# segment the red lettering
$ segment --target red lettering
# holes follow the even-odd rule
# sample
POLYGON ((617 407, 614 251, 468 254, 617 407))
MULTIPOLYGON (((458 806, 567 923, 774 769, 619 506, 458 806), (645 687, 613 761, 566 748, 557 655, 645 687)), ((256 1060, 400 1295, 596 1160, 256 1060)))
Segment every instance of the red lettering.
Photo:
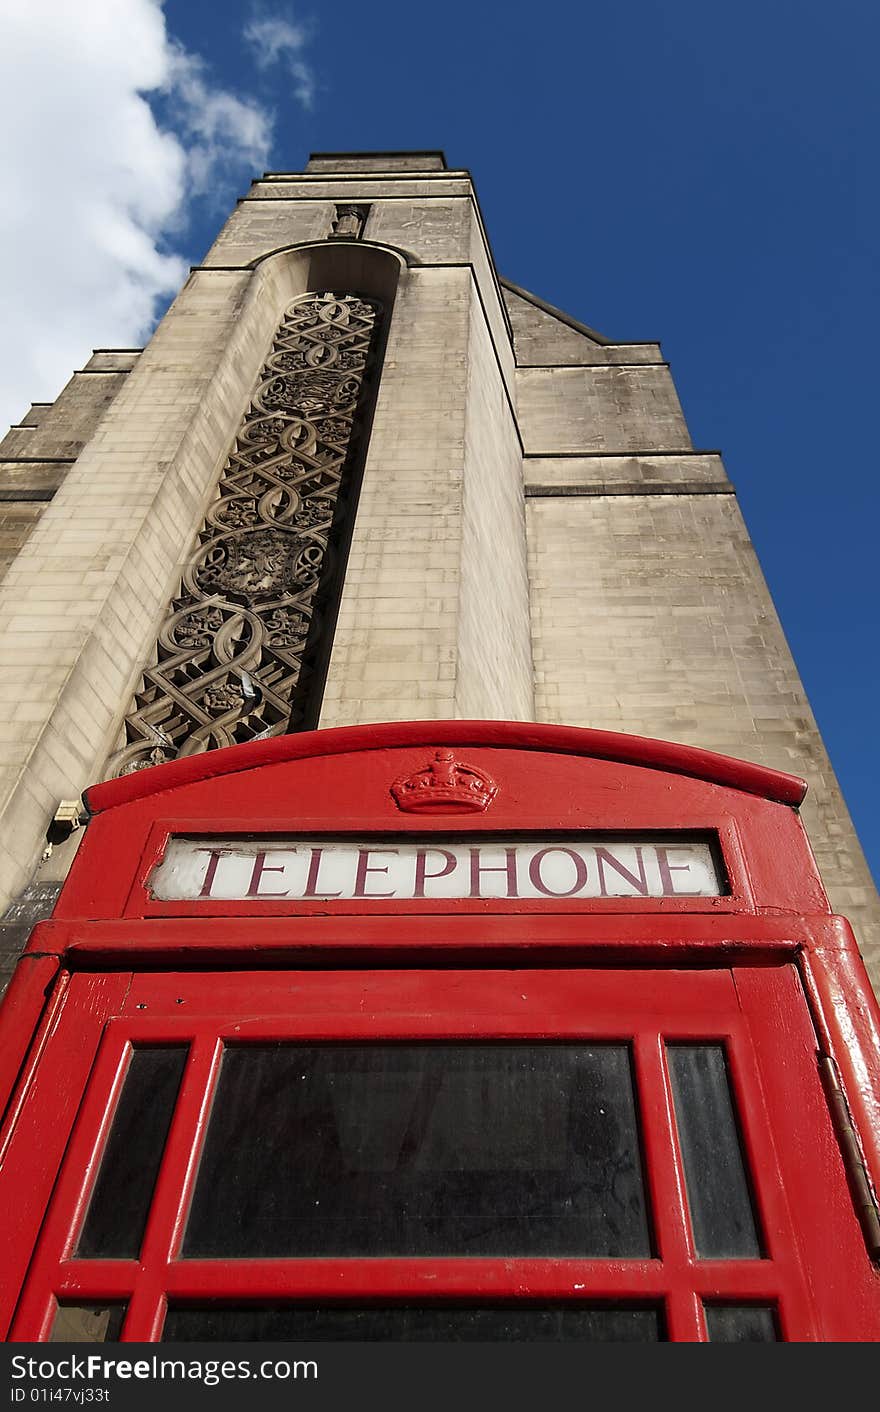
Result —
POLYGON ((324 850, 320 847, 311 848, 311 854, 305 890, 302 897, 314 897, 319 895, 324 898, 337 897, 342 895, 341 891, 318 890, 318 884, 319 872, 324 850))
MULTIPOLYGON (((672 873, 676 871, 690 871, 691 864, 679 865, 673 865, 668 862, 668 848, 657 846, 656 851, 662 887, 664 895, 681 895, 676 890, 672 873)), ((695 895, 691 893, 682 895, 695 895)))
POLYGON ((254 866, 246 897, 275 898, 285 897, 289 895, 288 889, 281 892, 260 892, 259 886, 263 873, 284 873, 285 869, 284 865, 276 866, 266 864, 267 851, 258 851, 255 855, 254 866))
POLYGON ((438 848, 419 848, 416 853, 414 886, 413 897, 425 897, 425 879, 443 878, 447 876, 453 871, 457 864, 457 859, 449 850, 438 848), (436 872, 428 872, 426 867, 427 863, 427 856, 429 852, 441 854, 444 860, 441 870, 436 872))
POLYGON ((367 873, 388 873, 388 865, 371 865, 368 860, 371 854, 381 854, 397 855, 398 849, 366 849, 360 848, 358 852, 358 860, 356 872, 356 878, 353 896, 358 897, 386 898, 395 896, 395 891, 367 893, 365 889, 367 873))
POLYGON ((496 872, 507 873, 507 897, 512 898, 518 897, 518 886, 516 862, 516 851, 514 847, 510 847, 505 850, 506 862, 502 865, 494 865, 482 864, 480 860, 480 849, 474 846, 470 850, 470 897, 478 898, 482 896, 480 889, 481 877, 483 872, 496 872))
POLYGON ((552 846, 540 850, 534 855, 529 865, 529 875, 532 885, 539 891, 548 896, 561 898, 571 896, 583 889, 588 879, 588 871, 584 859, 572 849, 559 846, 552 846), (555 891, 544 884, 541 875, 541 866, 545 857, 554 852, 565 854, 572 860, 575 866, 575 885, 564 891, 555 891))
POLYGON ((596 852, 597 865, 601 894, 604 898, 609 895, 606 888, 604 868, 609 866, 628 882, 643 896, 649 896, 649 889, 641 847, 634 848, 639 870, 638 877, 630 871, 605 848, 597 847, 596 852))
POLYGON ((201 850, 209 853, 209 860, 202 885, 198 895, 201 898, 209 898, 210 896, 219 861, 227 850, 219 849, 201 850))

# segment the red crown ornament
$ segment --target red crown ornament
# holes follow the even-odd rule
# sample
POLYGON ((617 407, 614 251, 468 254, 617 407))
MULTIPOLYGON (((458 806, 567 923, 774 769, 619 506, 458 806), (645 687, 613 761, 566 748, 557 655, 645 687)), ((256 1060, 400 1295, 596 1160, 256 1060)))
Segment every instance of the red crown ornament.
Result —
POLYGON ((497 792, 497 785, 485 771, 457 761, 450 750, 437 749, 432 760, 425 767, 395 781, 391 788, 392 796, 400 809, 407 812, 439 813, 444 812, 481 812, 486 810, 497 792))

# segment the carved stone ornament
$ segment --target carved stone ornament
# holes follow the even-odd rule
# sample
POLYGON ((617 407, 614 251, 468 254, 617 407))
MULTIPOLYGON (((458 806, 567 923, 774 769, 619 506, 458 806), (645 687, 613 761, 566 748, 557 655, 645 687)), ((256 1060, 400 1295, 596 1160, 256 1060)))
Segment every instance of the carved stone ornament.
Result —
POLYGON ((396 780, 390 791, 398 807, 405 812, 440 813, 485 812, 497 793, 498 786, 486 771, 455 760, 451 750, 437 749, 432 760, 422 769, 396 780))
POLYGON ((286 312, 193 551, 185 567, 180 590, 159 633, 155 665, 148 666, 125 723, 125 741, 109 763, 108 775, 126 774, 178 757, 288 731, 293 705, 309 691, 308 665, 321 652, 321 624, 327 611, 326 593, 340 589, 334 578, 334 545, 345 517, 345 497, 357 439, 358 415, 370 400, 369 377, 382 310, 378 302, 350 294, 312 293, 297 299, 286 312))
POLYGON ((362 237, 367 215, 369 211, 369 206, 350 204, 344 204, 335 206, 335 216, 332 226, 332 237, 356 240, 362 237))

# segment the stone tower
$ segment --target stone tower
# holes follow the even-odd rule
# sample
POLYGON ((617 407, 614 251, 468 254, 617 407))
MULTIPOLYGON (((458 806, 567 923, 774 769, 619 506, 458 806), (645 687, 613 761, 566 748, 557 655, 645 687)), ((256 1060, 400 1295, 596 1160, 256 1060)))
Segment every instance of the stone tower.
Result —
POLYGON ((719 455, 694 449, 658 343, 615 343, 497 275, 470 174, 447 169, 441 153, 315 154, 303 173, 267 173, 240 202, 143 350, 98 350, 53 404, 35 404, 0 447, 0 494, 4 507, 0 704, 3 736, 0 895, 7 971, 34 920, 48 913, 79 836, 46 850, 57 810, 94 780, 206 749, 296 729, 426 718, 485 718, 585 725, 685 742, 803 775, 811 786, 803 813, 832 904, 853 922, 876 987, 880 972, 880 905, 719 455))

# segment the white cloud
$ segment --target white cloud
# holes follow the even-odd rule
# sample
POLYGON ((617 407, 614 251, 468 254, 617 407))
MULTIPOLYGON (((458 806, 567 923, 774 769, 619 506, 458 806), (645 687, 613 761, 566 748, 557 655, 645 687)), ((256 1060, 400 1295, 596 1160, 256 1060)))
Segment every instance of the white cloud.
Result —
POLYGON ((0 156, 0 181, 5 207, 0 232, 0 433, 34 401, 51 400, 94 346, 136 346, 150 333, 158 301, 178 289, 189 263, 163 243, 183 228, 190 196, 215 184, 227 185, 266 167, 272 122, 267 111, 214 85, 204 63, 168 37, 160 0, 89 0, 89 5, 71 5, 68 0, 6 0, 0 56, 0 123, 5 136, 0 156), (144 94, 163 94, 172 130, 162 130, 144 94))
POLYGON ((310 27, 282 16, 260 12, 248 22, 243 31, 244 37, 249 44, 259 67, 265 70, 276 63, 284 64, 293 79, 294 95, 304 108, 310 109, 314 102, 316 83, 313 71, 302 55, 311 35, 310 27))
POLYGON ((266 111, 253 101, 242 100, 226 91, 212 87, 204 61, 175 44, 171 55, 168 77, 163 86, 169 95, 179 128, 187 145, 187 166, 193 190, 198 194, 208 190, 218 169, 232 158, 244 163, 250 171, 265 164, 269 152, 271 121, 266 111))

